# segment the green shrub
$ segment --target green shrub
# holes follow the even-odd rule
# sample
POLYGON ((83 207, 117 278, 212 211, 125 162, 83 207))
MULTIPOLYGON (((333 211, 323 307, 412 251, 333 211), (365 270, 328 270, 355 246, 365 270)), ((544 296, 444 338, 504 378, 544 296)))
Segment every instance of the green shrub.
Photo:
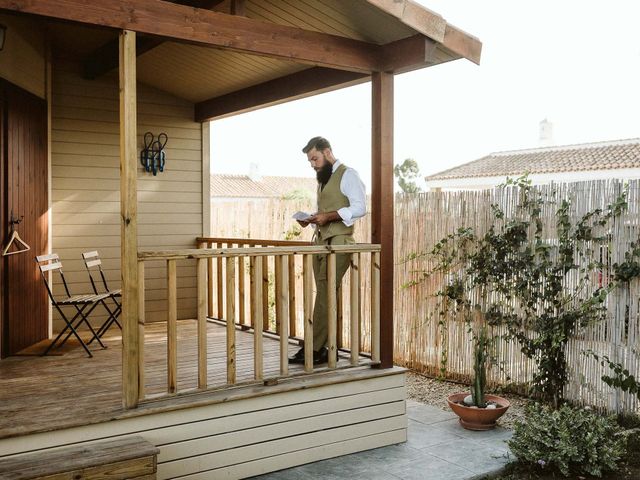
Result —
POLYGON ((601 476, 604 471, 617 470, 617 463, 625 452, 625 441, 620 428, 613 417, 603 417, 583 408, 575 408, 565 405, 557 410, 535 404, 527 409, 525 420, 516 423, 514 437, 508 442, 513 453, 522 462, 543 468, 556 468, 565 476, 572 474, 585 474, 601 476))

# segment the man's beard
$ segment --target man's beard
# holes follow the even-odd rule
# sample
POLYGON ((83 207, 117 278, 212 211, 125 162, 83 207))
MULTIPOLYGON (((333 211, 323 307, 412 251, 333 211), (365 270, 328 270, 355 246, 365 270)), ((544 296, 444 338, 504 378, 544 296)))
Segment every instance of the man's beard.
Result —
POLYGON ((317 181, 324 187, 329 180, 332 174, 333 165, 327 161, 321 168, 321 169, 316 172, 317 181))

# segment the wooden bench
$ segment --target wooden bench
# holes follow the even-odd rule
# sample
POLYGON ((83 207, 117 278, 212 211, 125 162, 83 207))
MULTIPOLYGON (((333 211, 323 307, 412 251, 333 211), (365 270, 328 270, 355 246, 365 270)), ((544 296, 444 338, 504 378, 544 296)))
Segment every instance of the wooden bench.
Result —
POLYGON ((121 439, 57 449, 38 453, 21 454, 0 460, 0 480, 30 480, 37 479, 58 480, 122 480, 126 479, 145 480, 156 480, 158 448, 139 436, 134 436, 121 439))

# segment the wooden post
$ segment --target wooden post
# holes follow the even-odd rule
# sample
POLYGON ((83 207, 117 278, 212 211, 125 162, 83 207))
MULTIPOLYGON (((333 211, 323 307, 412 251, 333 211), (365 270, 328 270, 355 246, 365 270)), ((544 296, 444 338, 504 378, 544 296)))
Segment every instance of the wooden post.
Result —
POLYGON ((380 324, 381 320, 380 315, 381 306, 380 287, 381 280, 380 279, 380 252, 372 253, 371 270, 371 357, 373 362, 380 362, 381 325, 380 324))
POLYGON ((167 260, 167 296, 168 300, 167 305, 168 310, 167 331, 167 378, 168 382, 167 387, 168 393, 175 393, 177 390, 177 277, 176 260, 167 260))
POLYGON ((262 333, 263 329, 262 304, 262 262, 260 258, 251 257, 253 268, 251 274, 252 295, 251 295, 253 315, 252 318, 254 325, 254 378, 260 381, 263 377, 263 340, 262 333))
POLYGON ((136 32, 124 30, 119 35, 119 79, 120 101, 120 203, 121 225, 121 272, 123 345, 122 354, 123 402, 124 408, 134 408, 138 406, 139 390, 139 381, 140 347, 138 310, 139 306, 137 251, 137 107, 136 80, 136 32))
POLYGON ((307 254, 303 256, 303 294, 304 316, 304 347, 305 357, 304 368, 305 372, 313 372, 313 309, 312 286, 312 255, 307 254))
POLYGON ((197 296, 198 308, 197 312, 198 324, 197 330, 198 338, 198 388, 203 389, 207 388, 207 315, 207 258, 199 258, 197 261, 197 296))
POLYGON ((393 364, 393 346, 394 266, 394 243, 393 140, 393 74, 385 72, 373 72, 372 77, 372 238, 372 243, 381 244, 380 265, 380 285, 385 294, 380 304, 380 368, 391 368, 393 364))
POLYGON ((289 287, 288 282, 289 278, 288 273, 288 258, 284 255, 274 257, 276 264, 280 266, 275 270, 280 274, 276 281, 277 317, 279 318, 280 350, 280 374, 285 377, 288 373, 288 348, 289 326, 289 320, 287 316, 289 310, 288 305, 288 291, 289 287))
POLYGON ((350 317, 351 321, 350 326, 350 339, 351 363, 353 366, 357 366, 359 362, 359 339, 360 309, 360 300, 359 296, 360 286, 359 254, 356 253, 351 255, 350 297, 350 317))
POLYGON ((143 261, 138 261, 138 290, 139 294, 138 301, 138 334, 139 342, 138 349, 139 353, 138 358, 138 399, 143 401, 145 394, 144 357, 145 320, 145 267, 143 261))
POLYGON ((288 260, 288 271, 289 315, 289 336, 297 337, 296 315, 297 317, 296 306, 296 266, 295 255, 289 255, 288 260))
POLYGON ((226 315, 227 363, 227 383, 232 386, 236 381, 236 352, 235 329, 235 257, 226 257, 226 315))
POLYGON ((337 350, 336 346, 337 328, 337 320, 336 277, 336 257, 335 253, 327 254, 327 312, 328 316, 327 320, 328 334, 328 368, 336 368, 336 361, 335 354, 337 350))
MULTIPOLYGON (((207 300, 207 313, 209 317, 214 318, 214 307, 213 303, 214 295, 214 285, 213 281, 214 279, 214 275, 213 258, 211 257, 207 259, 207 287, 208 291, 207 300)), ((212 248, 213 244, 208 242, 208 248, 212 248)))
MULTIPOLYGON (((224 319, 224 295, 223 264, 223 260, 221 257, 217 257, 216 261, 217 277, 216 287, 217 293, 217 318, 220 320, 224 319)), ((224 245, 221 243, 217 243, 215 248, 223 248, 224 245)))

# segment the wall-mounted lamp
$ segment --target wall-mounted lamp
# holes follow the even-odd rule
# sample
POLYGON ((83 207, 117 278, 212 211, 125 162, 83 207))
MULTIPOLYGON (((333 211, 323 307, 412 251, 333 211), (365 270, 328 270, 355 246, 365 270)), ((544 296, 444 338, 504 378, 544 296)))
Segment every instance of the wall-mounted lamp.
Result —
POLYGON ((1 24, 0 25, 0 51, 3 50, 5 43, 7 27, 5 25, 1 24))

